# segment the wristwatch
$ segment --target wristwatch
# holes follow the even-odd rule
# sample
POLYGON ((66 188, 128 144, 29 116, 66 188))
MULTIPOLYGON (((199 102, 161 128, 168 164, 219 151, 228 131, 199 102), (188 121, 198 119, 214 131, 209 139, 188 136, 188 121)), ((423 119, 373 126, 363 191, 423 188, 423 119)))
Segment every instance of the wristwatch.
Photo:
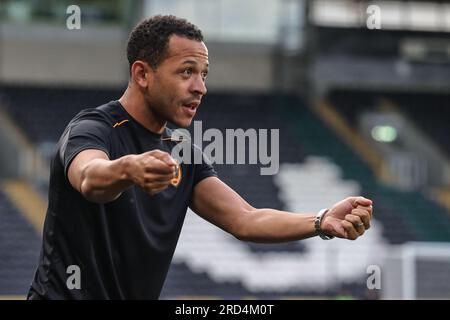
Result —
POLYGON ((330 209, 323 209, 319 211, 315 217, 314 225, 316 233, 324 240, 330 240, 334 238, 334 236, 331 236, 324 233, 321 228, 321 224, 323 217, 328 211, 330 209))

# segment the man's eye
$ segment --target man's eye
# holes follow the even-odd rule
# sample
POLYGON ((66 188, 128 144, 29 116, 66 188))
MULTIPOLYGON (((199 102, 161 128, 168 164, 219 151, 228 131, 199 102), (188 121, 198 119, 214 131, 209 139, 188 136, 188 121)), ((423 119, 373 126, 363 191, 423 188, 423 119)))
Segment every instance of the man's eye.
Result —
POLYGON ((208 75, 208 73, 207 72, 203 72, 202 75, 203 79, 206 79, 208 75))
POLYGON ((192 69, 188 68, 189 69, 185 69, 183 72, 184 75, 186 75, 190 76, 192 73, 192 69))

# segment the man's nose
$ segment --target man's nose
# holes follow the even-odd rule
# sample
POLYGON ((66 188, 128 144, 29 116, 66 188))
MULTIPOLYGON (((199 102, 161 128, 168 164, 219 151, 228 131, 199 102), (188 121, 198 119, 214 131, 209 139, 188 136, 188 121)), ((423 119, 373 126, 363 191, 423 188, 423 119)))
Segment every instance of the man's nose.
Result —
POLYGON ((200 76, 196 76, 191 84, 191 91, 196 94, 199 95, 204 95, 208 92, 207 91, 206 85, 204 79, 200 76))

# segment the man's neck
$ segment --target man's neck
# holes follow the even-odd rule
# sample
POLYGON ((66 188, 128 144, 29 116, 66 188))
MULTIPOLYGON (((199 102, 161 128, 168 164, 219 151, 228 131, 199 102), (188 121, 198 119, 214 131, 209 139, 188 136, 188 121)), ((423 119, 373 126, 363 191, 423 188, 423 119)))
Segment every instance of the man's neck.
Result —
POLYGON ((130 85, 129 85, 119 101, 125 109, 133 118, 136 121, 149 130, 155 133, 161 134, 165 130, 166 122, 159 121, 149 106, 147 106, 146 102, 142 94, 137 90, 130 85))

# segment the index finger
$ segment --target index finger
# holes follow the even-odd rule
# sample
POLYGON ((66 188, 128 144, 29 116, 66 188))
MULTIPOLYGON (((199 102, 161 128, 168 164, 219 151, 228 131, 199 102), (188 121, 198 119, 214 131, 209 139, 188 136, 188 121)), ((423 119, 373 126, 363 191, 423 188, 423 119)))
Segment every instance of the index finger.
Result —
POLYGON ((354 201, 354 205, 355 207, 359 205, 366 206, 371 206, 372 204, 372 200, 366 198, 361 196, 357 197, 356 197, 354 201))
POLYGON ((370 218, 371 219, 372 219, 373 211, 373 206, 371 205, 367 206, 363 206, 359 205, 354 209, 361 209, 366 211, 369 212, 370 218))
POLYGON ((174 175, 176 166, 172 165, 169 165, 168 163, 157 158, 153 158, 147 167, 148 172, 150 172, 167 175, 170 174, 174 175))
POLYGON ((151 155, 159 160, 160 160, 166 163, 167 165, 172 166, 176 166, 177 164, 175 160, 173 159, 169 153, 158 150, 154 150, 150 152, 151 155))

